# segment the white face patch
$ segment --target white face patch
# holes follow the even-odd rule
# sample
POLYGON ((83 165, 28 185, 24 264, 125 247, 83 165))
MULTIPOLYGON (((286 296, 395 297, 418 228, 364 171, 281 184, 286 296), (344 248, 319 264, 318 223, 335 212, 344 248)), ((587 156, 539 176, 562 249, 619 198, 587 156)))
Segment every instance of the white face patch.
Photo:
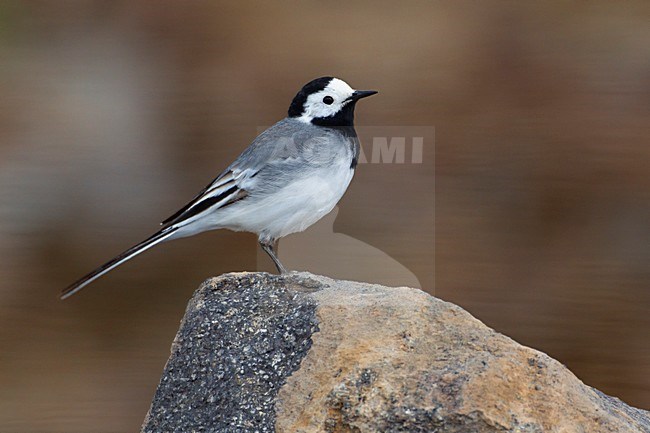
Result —
POLYGON ((303 115, 298 119, 306 123, 310 123, 312 119, 333 116, 343 108, 349 101, 345 101, 353 94, 354 90, 344 81, 334 77, 329 84, 322 90, 316 93, 309 95, 303 107, 303 115), (323 101, 326 97, 331 97, 333 101, 330 105, 323 101))

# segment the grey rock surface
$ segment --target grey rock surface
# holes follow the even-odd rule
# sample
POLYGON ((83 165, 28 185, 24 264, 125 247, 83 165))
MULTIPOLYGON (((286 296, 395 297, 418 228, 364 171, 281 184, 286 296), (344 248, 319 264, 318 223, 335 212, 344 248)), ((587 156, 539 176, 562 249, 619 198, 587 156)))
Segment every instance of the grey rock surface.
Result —
POLYGON ((181 432, 202 431, 225 432, 273 432, 275 419, 274 406, 279 388, 289 375, 299 367, 311 344, 311 336, 318 328, 315 312, 316 304, 299 291, 309 287, 309 281, 299 286, 283 278, 253 273, 208 280, 195 293, 188 306, 182 324, 173 344, 170 356, 143 428, 144 432, 181 432))
POLYGON ((331 279, 302 272, 281 276, 259 273, 239 273, 208 280, 197 290, 188 306, 170 356, 143 427, 143 432, 568 432, 650 432, 650 413, 630 407, 583 384, 563 365, 544 354, 521 345, 483 325, 464 310, 415 289, 386 287, 331 279))

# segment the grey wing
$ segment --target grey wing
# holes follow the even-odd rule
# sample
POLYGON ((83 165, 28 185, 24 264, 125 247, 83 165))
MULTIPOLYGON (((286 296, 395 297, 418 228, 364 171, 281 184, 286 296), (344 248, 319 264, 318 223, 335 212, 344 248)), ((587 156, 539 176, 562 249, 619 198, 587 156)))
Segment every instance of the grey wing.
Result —
POLYGON ((329 159, 328 155, 323 155, 322 149, 329 147, 323 145, 325 141, 331 140, 330 134, 304 124, 294 119, 284 119, 260 134, 251 144, 227 169, 208 185, 187 204, 174 214, 161 223, 168 226, 183 222, 209 209, 213 210, 228 206, 240 200, 244 200, 253 195, 267 194, 280 189, 311 166, 327 163, 329 159))
POLYGON ((356 141, 333 128, 325 128, 303 123, 295 119, 285 119, 266 131, 236 160, 230 168, 235 171, 244 170, 248 175, 242 176, 240 185, 252 195, 263 195, 272 193, 282 188, 304 176, 308 176, 321 168, 330 166, 341 158, 349 158, 351 163, 356 156, 356 141))

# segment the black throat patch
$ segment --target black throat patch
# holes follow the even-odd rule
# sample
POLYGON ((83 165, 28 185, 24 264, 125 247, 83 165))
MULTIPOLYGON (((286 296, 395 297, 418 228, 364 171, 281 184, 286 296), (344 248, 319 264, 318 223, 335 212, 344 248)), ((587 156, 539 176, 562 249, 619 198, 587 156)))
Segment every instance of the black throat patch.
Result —
POLYGON ((351 101, 344 105, 342 109, 332 116, 315 118, 311 120, 311 123, 317 125, 321 126, 336 127, 353 127, 354 121, 354 112, 356 101, 351 101))

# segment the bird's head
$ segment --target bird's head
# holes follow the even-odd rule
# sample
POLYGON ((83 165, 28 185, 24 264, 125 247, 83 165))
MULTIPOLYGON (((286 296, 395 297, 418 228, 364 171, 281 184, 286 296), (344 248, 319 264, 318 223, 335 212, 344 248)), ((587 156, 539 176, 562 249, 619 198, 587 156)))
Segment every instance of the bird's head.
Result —
POLYGON ((377 93, 377 91, 363 91, 355 90, 341 79, 330 77, 322 77, 311 81, 304 86, 293 99, 288 112, 289 117, 296 118, 301 121, 322 126, 353 126, 355 104, 360 99, 377 93))

